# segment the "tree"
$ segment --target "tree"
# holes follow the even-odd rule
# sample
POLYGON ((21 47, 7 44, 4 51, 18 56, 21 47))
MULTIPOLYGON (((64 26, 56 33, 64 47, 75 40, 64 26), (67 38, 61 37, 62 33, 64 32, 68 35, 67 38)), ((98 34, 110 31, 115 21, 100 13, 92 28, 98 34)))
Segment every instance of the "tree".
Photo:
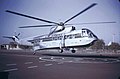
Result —
POLYGON ((102 39, 98 39, 91 47, 93 49, 104 49, 105 45, 104 41, 102 39))
POLYGON ((117 51, 115 50, 120 50, 120 45, 118 43, 112 42, 110 46, 108 46, 108 49, 114 50, 117 51))

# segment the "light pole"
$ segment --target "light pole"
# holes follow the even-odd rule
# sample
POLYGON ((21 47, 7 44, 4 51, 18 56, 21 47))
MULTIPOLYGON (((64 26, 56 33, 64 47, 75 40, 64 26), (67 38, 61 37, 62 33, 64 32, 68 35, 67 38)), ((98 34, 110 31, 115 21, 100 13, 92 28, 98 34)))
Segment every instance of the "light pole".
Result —
POLYGON ((120 31, 119 33, 119 45, 120 43, 120 31))
POLYGON ((113 34, 113 42, 115 42, 115 34, 113 34))

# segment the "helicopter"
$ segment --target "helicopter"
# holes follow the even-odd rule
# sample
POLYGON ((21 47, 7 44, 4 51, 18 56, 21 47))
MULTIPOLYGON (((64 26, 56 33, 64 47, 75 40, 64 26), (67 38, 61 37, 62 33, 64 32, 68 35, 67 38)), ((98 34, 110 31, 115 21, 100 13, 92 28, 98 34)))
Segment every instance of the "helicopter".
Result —
MULTIPOLYGON (((50 29, 50 33, 49 33, 45 35, 43 35, 37 36, 32 39, 28 39, 27 41, 31 43, 33 46, 34 53, 35 55, 36 51, 40 50, 53 49, 59 49, 60 54, 61 53, 67 48, 71 48, 71 52, 74 53, 76 52, 75 48, 78 47, 92 45, 97 39, 98 41, 98 37, 90 30, 86 28, 83 28, 79 30, 78 30, 72 25, 76 25, 74 24, 67 24, 67 23, 75 18, 81 14, 85 12, 93 7, 97 5, 97 3, 93 3, 86 8, 70 18, 63 22, 58 23, 56 22, 51 21, 39 18, 27 15, 21 13, 8 10, 6 10, 6 12, 17 15, 33 19, 48 23, 51 23, 48 25, 43 25, 27 26, 23 26, 18 28, 24 28, 41 27, 51 27, 50 29)), ((80 25, 83 24, 93 24, 110 23, 116 23, 114 22, 96 22, 92 23, 79 23, 80 25)), ((18 41, 19 41, 19 39, 17 40, 18 41)), ((21 42, 19 42, 17 42, 19 43, 21 42)))

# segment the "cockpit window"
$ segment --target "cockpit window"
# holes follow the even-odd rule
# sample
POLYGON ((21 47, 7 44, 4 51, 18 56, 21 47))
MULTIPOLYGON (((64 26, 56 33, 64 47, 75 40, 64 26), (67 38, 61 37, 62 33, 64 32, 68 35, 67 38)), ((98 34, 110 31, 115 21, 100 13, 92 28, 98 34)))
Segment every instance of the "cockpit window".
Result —
POLYGON ((83 37, 88 36, 86 30, 82 30, 82 35, 83 37))
POLYGON ((93 33, 88 29, 82 29, 82 34, 84 38, 86 36, 91 38, 94 37, 93 33))
POLYGON ((89 30, 89 29, 85 29, 87 30, 87 33, 90 38, 93 37, 97 38, 97 36, 93 34, 94 33, 89 30))

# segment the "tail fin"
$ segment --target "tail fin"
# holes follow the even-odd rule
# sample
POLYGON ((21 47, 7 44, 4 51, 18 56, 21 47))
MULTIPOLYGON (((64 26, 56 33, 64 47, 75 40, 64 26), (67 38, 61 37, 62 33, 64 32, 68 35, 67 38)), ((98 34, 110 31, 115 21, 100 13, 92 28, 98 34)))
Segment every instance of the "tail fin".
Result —
POLYGON ((14 42, 19 43, 19 37, 20 33, 17 34, 19 35, 9 36, 3 36, 3 38, 7 38, 14 41, 14 42))

